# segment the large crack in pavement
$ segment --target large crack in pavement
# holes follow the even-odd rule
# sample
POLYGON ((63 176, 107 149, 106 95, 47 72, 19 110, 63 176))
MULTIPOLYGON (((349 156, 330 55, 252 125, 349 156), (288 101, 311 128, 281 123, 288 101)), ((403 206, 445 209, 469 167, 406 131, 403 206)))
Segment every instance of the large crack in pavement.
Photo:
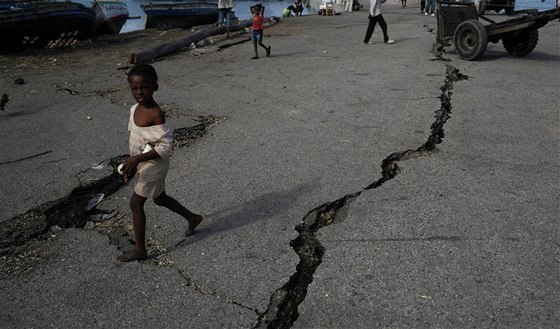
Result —
MULTIPOLYGON (((272 294, 267 310, 262 313, 255 309, 231 300, 229 302, 254 311, 260 315, 255 328, 290 328, 299 316, 298 307, 306 297, 309 284, 313 281, 313 275, 321 263, 325 249, 317 239, 316 234, 321 228, 343 220, 350 203, 365 191, 379 187, 396 176, 399 171, 398 162, 429 155, 437 150, 436 146, 441 143, 444 137, 444 126, 450 116, 453 82, 469 79, 455 68, 447 64, 445 84, 441 86, 440 107, 435 113, 435 120, 431 127, 431 133, 426 142, 419 147, 414 149, 392 153, 381 162, 382 177, 361 190, 344 196, 336 200, 322 204, 308 212, 296 229, 298 236, 289 243, 300 259, 295 272, 286 283, 272 294)), ((112 172, 111 174, 76 188, 67 196, 61 199, 43 204, 4 222, 0 229, 0 256, 9 258, 17 247, 46 233, 51 225, 63 227, 84 227, 89 214, 85 207, 90 200, 101 193, 109 197, 125 184, 119 174, 112 172)), ((193 127, 174 129, 175 147, 187 146, 204 135, 219 119, 214 116, 197 118, 201 123, 193 127)), ((124 154, 104 161, 114 169, 123 159, 124 154)), ((182 274, 190 285, 197 288, 186 275, 182 274)), ((112 241, 115 237, 108 234, 112 241)), ((201 293, 210 294, 200 289, 201 293)))
POLYGON ((298 307, 306 297, 309 284, 313 281, 313 276, 316 270, 321 263, 325 249, 316 237, 317 232, 322 228, 342 220, 346 217, 345 213, 350 203, 365 191, 377 188, 397 175, 399 171, 398 162, 428 155, 436 151, 436 146, 442 142, 444 137, 443 127, 450 117, 451 109, 451 99, 454 82, 469 79, 466 75, 461 74, 454 66, 446 65, 446 80, 441 87, 440 101, 441 105, 439 109, 435 111, 435 121, 431 126, 431 133, 426 142, 416 149, 397 152, 391 154, 381 162, 382 177, 361 190, 344 196, 334 201, 325 203, 315 208, 307 213, 300 224, 295 228, 299 235, 289 243, 300 259, 295 272, 285 284, 271 295, 268 307, 260 316, 256 328, 290 328, 299 316, 298 307))
MULTIPOLYGON (((0 256, 7 258, 13 255, 16 246, 20 246, 33 239, 38 238, 47 233, 49 227, 57 226, 61 228, 68 228, 72 227, 83 228, 91 214, 95 212, 94 207, 87 205, 98 196, 107 197, 119 190, 125 183, 120 175, 116 172, 116 168, 123 160, 126 155, 120 155, 104 161, 98 166, 111 168, 110 174, 90 181, 73 189, 68 195, 60 199, 44 203, 26 212, 5 221, 0 226, 0 256)), ((174 130, 174 148, 187 146, 203 136, 216 124, 222 119, 215 116, 203 116, 194 118, 200 124, 190 127, 183 127, 174 130)))

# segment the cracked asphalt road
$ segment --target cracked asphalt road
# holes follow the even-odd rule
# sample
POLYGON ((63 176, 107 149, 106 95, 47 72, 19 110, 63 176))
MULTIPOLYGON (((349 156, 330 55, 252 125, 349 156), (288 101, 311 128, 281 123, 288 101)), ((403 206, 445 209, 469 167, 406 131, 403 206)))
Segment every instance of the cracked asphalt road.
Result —
MULTIPOLYGON (((559 22, 553 22, 541 29, 538 47, 526 58, 510 58, 500 45, 490 44, 482 62, 462 62, 450 47, 445 55, 452 62, 432 61, 431 46, 435 37, 424 25, 436 27, 434 18, 422 16, 414 6, 402 10, 399 4, 387 4, 383 10, 395 45, 385 46, 377 32, 370 47, 361 42, 367 23, 366 10, 333 17, 300 17, 288 19, 266 31, 265 43, 272 46, 272 57, 251 61, 252 45, 243 44, 197 57, 182 52, 154 64, 162 80, 156 98, 173 107, 172 126, 194 124, 190 118, 201 115, 228 117, 199 141, 174 153, 168 179, 168 193, 206 217, 197 234, 187 239, 181 238, 186 222, 148 203, 148 234, 165 246, 171 263, 161 267, 150 261, 121 264, 114 259, 121 253, 106 235, 96 230, 69 229, 36 243, 35 261, 16 275, 3 273, 0 285, 0 326, 12 328, 83 327, 254 328, 274 292, 289 280, 299 260, 289 244, 298 234, 294 229, 312 209, 360 190, 381 178, 381 164, 389 155, 422 146, 430 134, 448 64, 470 78, 454 83, 451 116, 444 126, 445 135, 436 153, 399 162, 399 175, 380 186, 360 193, 333 224, 316 232, 325 252, 298 312, 293 328, 461 328, 474 327, 553 328, 559 320, 558 234, 559 194, 559 22)), ((96 71, 86 65, 71 72, 37 74, 40 84, 27 77, 26 90, 13 85, 13 77, 2 77, 1 91, 11 95, 5 111, 14 115, 0 119, 2 177, 1 222, 41 204, 64 196, 82 181, 75 175, 103 160, 126 152, 126 119, 131 101, 120 72, 113 68, 105 77, 87 78, 96 71), (55 90, 69 81, 81 93, 73 95, 55 90), (84 91, 113 90, 109 96, 86 97, 84 91), (14 163, 9 161, 49 151, 43 155, 14 163)), ((97 207, 126 213, 132 186, 126 185, 97 207)))

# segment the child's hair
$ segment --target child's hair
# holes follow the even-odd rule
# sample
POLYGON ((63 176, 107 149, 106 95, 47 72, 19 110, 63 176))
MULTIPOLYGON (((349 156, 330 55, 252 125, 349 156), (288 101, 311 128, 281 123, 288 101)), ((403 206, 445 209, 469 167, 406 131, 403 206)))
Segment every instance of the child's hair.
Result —
POLYGON ((158 76, 154 67, 148 64, 135 64, 129 71, 127 75, 130 80, 131 75, 132 76, 142 76, 150 80, 152 83, 157 84, 158 78, 158 76))

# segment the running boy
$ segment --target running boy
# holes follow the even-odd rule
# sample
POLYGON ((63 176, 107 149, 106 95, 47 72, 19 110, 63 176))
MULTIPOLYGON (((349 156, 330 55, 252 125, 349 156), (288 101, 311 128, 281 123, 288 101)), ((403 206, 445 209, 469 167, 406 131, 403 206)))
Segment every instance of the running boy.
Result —
POLYGON ((172 130, 166 125, 164 113, 156 102, 153 97, 154 92, 158 90, 158 77, 154 68, 146 63, 133 66, 128 74, 128 81, 133 97, 137 102, 130 110, 128 129, 130 134, 129 143, 130 157, 124 161, 122 169, 125 183, 137 173, 139 177, 130 201, 130 208, 132 212, 135 241, 135 246, 133 250, 124 252, 117 260, 125 262, 146 259, 147 255, 145 244, 145 233, 146 217, 143 206, 148 198, 153 198, 156 205, 165 207, 185 218, 189 224, 184 236, 192 235, 195 229, 201 222, 203 217, 191 212, 173 198, 167 195, 165 191, 165 179, 169 166, 169 158, 172 150, 173 136, 172 130), (146 144, 152 145, 153 149, 146 151, 146 144))
POLYGON ((250 7, 253 17, 253 34, 252 36, 254 44, 255 56, 250 59, 259 59, 258 53, 258 49, 257 45, 259 45, 266 50, 266 57, 270 56, 271 50, 271 46, 265 46, 262 42, 263 34, 264 8, 265 7, 260 4, 250 7))

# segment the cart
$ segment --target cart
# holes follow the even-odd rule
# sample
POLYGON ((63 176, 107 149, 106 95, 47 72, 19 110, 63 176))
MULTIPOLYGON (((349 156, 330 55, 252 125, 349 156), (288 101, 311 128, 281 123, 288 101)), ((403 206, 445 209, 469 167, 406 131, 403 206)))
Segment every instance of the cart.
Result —
POLYGON ((512 18, 498 22, 478 13, 473 1, 455 1, 437 0, 437 38, 438 50, 453 43, 461 59, 470 61, 480 59, 486 50, 488 42, 496 43, 501 40, 504 47, 508 53, 514 56, 524 56, 528 54, 536 47, 538 40, 538 29, 545 25, 550 21, 560 17, 560 8, 541 12, 534 10, 527 10, 514 13, 521 14, 512 18), (485 26, 480 20, 490 23, 485 26))

